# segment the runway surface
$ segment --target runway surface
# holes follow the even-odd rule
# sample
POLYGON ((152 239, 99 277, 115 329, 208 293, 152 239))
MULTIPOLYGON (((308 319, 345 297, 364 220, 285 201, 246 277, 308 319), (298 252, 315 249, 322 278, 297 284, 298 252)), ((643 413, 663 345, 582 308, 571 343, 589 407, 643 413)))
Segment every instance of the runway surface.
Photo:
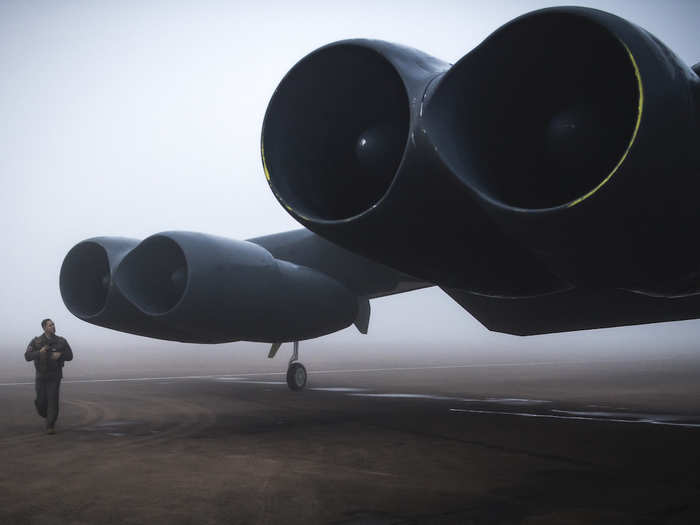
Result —
POLYGON ((671 370, 656 362, 636 366, 552 367, 546 363, 501 363, 490 366, 390 367, 347 370, 311 370, 310 389, 299 393, 289 392, 280 373, 214 373, 172 376, 71 378, 67 369, 56 436, 44 435, 40 418, 33 411, 32 377, 0 380, 3 413, 0 423, 0 524, 174 523, 483 524, 657 524, 700 523, 700 419, 696 368, 680 364, 671 370))

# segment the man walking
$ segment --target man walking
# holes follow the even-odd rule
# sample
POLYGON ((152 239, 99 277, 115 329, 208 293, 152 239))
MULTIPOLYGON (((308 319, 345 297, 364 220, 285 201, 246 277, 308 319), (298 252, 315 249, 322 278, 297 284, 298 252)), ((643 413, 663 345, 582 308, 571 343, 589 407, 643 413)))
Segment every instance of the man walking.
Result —
POLYGON ((65 361, 73 360, 72 350, 65 338, 55 335, 55 325, 51 319, 45 319, 40 323, 45 333, 32 339, 25 352, 25 361, 34 361, 36 372, 35 382, 36 394, 35 406, 40 416, 46 418, 46 429, 48 434, 55 434, 54 426, 58 416, 59 404, 59 390, 62 377, 62 369, 65 361))

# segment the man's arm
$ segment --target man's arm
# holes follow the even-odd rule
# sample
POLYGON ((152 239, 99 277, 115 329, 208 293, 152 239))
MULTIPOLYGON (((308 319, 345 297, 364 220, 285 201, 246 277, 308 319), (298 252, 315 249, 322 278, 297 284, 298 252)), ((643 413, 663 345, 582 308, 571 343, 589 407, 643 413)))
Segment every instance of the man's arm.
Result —
POLYGON ((51 359, 58 361, 62 367, 64 361, 70 361, 73 359, 73 355, 72 350, 66 339, 61 338, 60 351, 54 352, 51 355, 51 359))
POLYGON ((63 361, 71 361, 73 358, 73 353, 71 348, 68 342, 64 338, 65 346, 62 351, 62 354, 60 358, 63 361))
POLYGON ((32 361, 39 358, 42 350, 46 350, 47 347, 43 347, 42 349, 38 350, 34 350, 34 339, 28 345, 25 351, 25 361, 32 361))

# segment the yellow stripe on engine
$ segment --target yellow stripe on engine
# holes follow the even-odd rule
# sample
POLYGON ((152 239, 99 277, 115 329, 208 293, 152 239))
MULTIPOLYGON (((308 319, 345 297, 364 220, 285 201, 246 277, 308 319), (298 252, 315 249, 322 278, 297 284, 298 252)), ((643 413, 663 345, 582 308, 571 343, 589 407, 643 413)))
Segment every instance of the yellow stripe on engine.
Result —
POLYGON ((620 41, 627 52, 633 65, 638 86, 639 94, 638 109, 637 118, 632 137, 624 153, 614 168, 606 178, 601 181, 598 185, 589 192, 568 204, 567 208, 571 207, 583 201, 592 195, 606 183, 616 172, 625 160, 636 138, 640 125, 642 116, 644 96, 643 95, 643 85, 640 71, 635 59, 631 52, 625 43, 620 41))
POLYGON ((270 177, 265 157, 264 146, 261 142, 261 155, 263 164, 264 172, 265 175, 268 182, 269 184, 270 182, 270 177))
POLYGON ((310 221, 311 219, 299 213, 295 210, 281 198, 276 189, 272 186, 269 172, 266 161, 264 149, 264 145, 261 144, 261 153, 263 165, 265 176, 275 196, 278 200, 292 215, 297 216, 306 221, 310 221))

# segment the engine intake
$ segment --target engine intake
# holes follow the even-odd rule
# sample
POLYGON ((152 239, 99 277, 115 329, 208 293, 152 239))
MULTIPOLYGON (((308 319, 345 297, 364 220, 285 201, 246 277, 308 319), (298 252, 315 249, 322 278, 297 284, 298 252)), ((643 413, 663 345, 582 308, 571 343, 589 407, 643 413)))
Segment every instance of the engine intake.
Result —
MULTIPOLYGON (((103 244, 95 240, 89 240, 80 243, 71 249, 67 255, 61 269, 59 281, 61 294, 65 304, 74 315, 83 318, 94 316, 104 309, 111 281, 111 265, 107 250, 103 244)), ((116 249, 126 253, 137 244, 137 241, 127 240, 116 249)))
POLYGON ((281 82, 268 107, 263 130, 263 159, 270 184, 280 200, 297 214, 317 220, 333 221, 346 219, 364 212, 381 199, 390 185, 401 161, 408 136, 409 104, 406 89, 397 71, 377 47, 368 46, 362 41, 346 41, 329 45, 314 52, 298 63, 281 82))
POLYGON ((141 310, 148 315, 161 315, 172 309, 182 298, 186 288, 188 270, 186 258, 180 246, 170 238, 158 235, 144 240, 125 260, 124 267, 117 273, 116 282, 126 297, 141 310))
POLYGON ((426 112, 426 122, 441 157, 458 177, 485 198, 503 206, 526 209, 543 209, 566 205, 587 196, 610 178, 633 144, 641 118, 643 93, 641 81, 635 60, 622 40, 592 17, 586 16, 591 12, 554 9, 524 16, 501 28, 459 62, 445 75, 430 102, 426 112))

